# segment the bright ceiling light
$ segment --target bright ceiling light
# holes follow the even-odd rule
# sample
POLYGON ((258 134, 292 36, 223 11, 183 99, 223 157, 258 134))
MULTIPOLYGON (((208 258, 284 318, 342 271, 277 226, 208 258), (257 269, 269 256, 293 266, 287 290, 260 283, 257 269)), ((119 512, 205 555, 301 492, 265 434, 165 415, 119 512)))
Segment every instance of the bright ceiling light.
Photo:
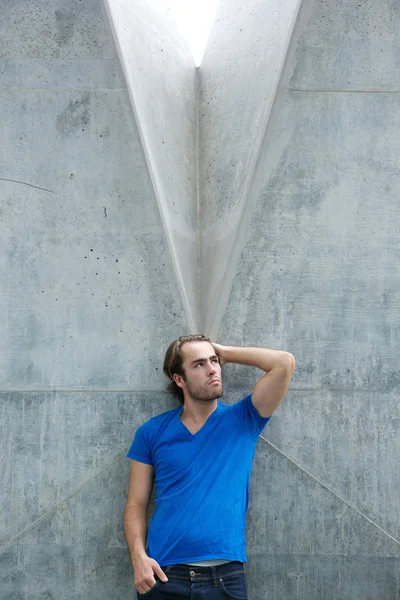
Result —
POLYGON ((218 0, 172 0, 173 7, 177 14, 179 13, 179 20, 183 27, 186 38, 190 46, 196 67, 199 67, 203 58, 206 46, 216 14, 218 0))

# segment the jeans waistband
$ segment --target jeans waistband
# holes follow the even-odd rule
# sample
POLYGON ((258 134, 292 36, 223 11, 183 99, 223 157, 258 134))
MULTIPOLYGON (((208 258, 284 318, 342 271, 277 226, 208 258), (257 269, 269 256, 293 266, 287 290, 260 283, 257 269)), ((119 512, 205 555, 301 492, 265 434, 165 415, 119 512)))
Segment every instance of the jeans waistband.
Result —
POLYGON ((161 567, 167 576, 178 579, 204 581, 217 579, 220 577, 227 577, 239 573, 244 573, 244 567, 242 562, 236 561, 232 561, 222 565, 207 567, 193 566, 185 564, 169 565, 170 566, 161 567))

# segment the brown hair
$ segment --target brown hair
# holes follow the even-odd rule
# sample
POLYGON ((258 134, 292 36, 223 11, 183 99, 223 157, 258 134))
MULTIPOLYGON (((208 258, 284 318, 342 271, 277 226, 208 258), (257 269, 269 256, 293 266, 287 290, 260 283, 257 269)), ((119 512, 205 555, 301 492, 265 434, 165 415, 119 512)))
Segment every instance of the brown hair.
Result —
POLYGON ((182 364, 183 362, 183 357, 182 348, 184 344, 191 342, 198 342, 198 341, 211 343, 211 339, 202 334, 191 334, 193 335, 180 336, 178 339, 171 343, 167 350, 164 361, 163 368, 163 373, 172 381, 168 386, 168 391, 178 398, 183 405, 184 399, 183 390, 177 385, 173 379, 173 375, 177 374, 183 377, 185 376, 182 364))

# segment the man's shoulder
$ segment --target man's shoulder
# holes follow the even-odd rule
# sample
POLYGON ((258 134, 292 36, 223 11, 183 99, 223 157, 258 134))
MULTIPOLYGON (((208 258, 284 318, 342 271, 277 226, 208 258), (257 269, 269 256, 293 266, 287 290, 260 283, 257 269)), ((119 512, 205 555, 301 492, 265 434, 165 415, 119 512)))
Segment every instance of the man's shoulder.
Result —
POLYGON ((174 409, 166 411, 152 417, 145 422, 141 425, 140 429, 145 432, 149 432, 156 431, 166 423, 167 423, 172 419, 179 413, 182 408, 181 406, 174 409))
POLYGON ((221 411, 229 411, 233 412, 238 409, 238 407, 251 402, 252 394, 253 393, 249 393, 245 396, 242 395, 237 398, 233 397, 228 398, 224 397, 219 401, 221 407, 221 411))

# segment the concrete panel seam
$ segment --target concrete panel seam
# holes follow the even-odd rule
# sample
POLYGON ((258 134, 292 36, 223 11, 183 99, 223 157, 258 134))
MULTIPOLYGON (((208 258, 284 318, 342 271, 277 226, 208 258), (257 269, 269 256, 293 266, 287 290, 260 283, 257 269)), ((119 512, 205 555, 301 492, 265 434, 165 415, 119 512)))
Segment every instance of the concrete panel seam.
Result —
MULTIPOLYGON (((166 388, 113 388, 59 388, 55 387, 47 388, 39 388, 8 388, 0 389, 0 394, 19 393, 96 393, 169 393, 166 388)), ((300 393, 321 392, 340 392, 361 394, 365 394, 365 392, 382 393, 382 388, 364 388, 360 387, 356 388, 348 387, 344 388, 331 386, 333 387, 313 388, 301 388, 291 387, 290 392, 300 393)), ((227 396, 231 393, 238 393, 238 388, 231 388, 226 385, 224 395, 227 396)), ((248 393, 247 389, 239 390, 244 396, 248 393)))
MULTIPOLYGON (((201 299, 201 217, 201 209, 200 186, 200 163, 199 165, 200 157, 200 70, 198 66, 196 69, 195 88, 195 116, 196 120, 195 133, 196 137, 195 144, 195 157, 196 163, 195 167, 196 185, 196 218, 197 222, 196 225, 197 229, 196 233, 197 241, 196 239, 197 247, 197 290, 198 298, 201 299)), ((200 315, 202 310, 200 305, 199 311, 200 315)))
MULTIPOLYGON (((47 388, 39 388, 8 388, 0 389, 0 394, 23 393, 58 393, 107 393, 169 393, 166 388, 142 388, 138 387, 132 388, 69 388, 59 388, 55 387, 47 388)), ((310 388, 300 388, 290 387, 290 393, 331 392, 341 392, 363 394, 366 392, 378 393, 382 393, 382 388, 375 389, 370 387, 366 388, 353 388, 349 387, 345 388, 336 387, 310 388)), ((227 385, 224 389, 224 396, 238 392, 238 388, 231 388, 227 385)), ((248 389, 239 390, 244 396, 248 393, 248 389)))
POLYGON ((322 89, 306 89, 292 88, 288 88, 288 92, 305 93, 313 93, 336 94, 399 94, 400 90, 382 90, 360 89, 350 89, 342 90, 338 89, 334 90, 322 89))
POLYGON ((46 191, 53 194, 57 194, 58 193, 54 191, 46 188, 41 187, 25 182, 22 181, 5 178, 0 178, 0 181, 9 182, 23 185, 27 186, 44 191, 46 191))
MULTIPOLYGON (((348 386, 344 387, 335 386, 313 387, 297 387, 290 386, 290 392, 302 393, 317 392, 343 392, 347 394, 349 393, 361 393, 365 394, 366 392, 381 393, 384 391, 382 387, 378 388, 368 387, 352 387, 348 386)), ((227 392, 236 393, 238 390, 238 388, 229 388, 228 386, 224 386, 224 390, 227 392)), ((238 391, 242 391, 245 396, 248 391, 247 388, 238 391)))
POLYGON ((29 389, 18 388, 14 389, 0 389, 0 394, 19 393, 46 393, 50 394, 55 393, 102 393, 106 394, 111 393, 169 393, 167 389, 153 388, 123 388, 119 389, 95 388, 38 388, 29 389))
POLYGON ((320 485, 344 503, 350 508, 357 512, 361 516, 371 524, 396 543, 400 545, 400 541, 395 538, 388 532, 381 527, 375 522, 371 519, 355 506, 349 502, 327 484, 321 480, 298 463, 295 460, 285 453, 271 442, 261 435, 259 437, 280 454, 283 456, 298 468, 310 477, 320 485))
POLYGON ((1 87, 1 93, 10 91, 27 92, 27 93, 32 92, 61 92, 82 91, 94 93, 101 93, 118 92, 125 91, 125 87, 100 88, 96 87, 57 87, 42 87, 44 88, 21 86, 5 86, 7 85, 1 87))
POLYGON ((125 450, 114 459, 114 460, 88 479, 56 505, 44 514, 22 530, 0 547, 0 555, 2 554, 17 542, 21 538, 37 527, 42 522, 47 518, 52 515, 64 504, 77 494, 92 481, 101 474, 122 458, 126 456, 127 450, 125 450))

